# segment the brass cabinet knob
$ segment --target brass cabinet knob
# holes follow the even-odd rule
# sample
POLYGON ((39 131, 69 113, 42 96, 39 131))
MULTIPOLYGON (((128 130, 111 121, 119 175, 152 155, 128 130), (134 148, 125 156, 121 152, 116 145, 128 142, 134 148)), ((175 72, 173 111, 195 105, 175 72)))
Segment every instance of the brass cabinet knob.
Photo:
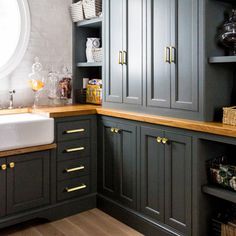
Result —
POLYGON ((7 169, 7 165, 6 164, 2 164, 1 166, 1 170, 5 171, 7 169))
POLYGON ((169 141, 167 138, 163 138, 162 141, 163 144, 167 144, 169 141))
POLYGON ((15 163, 13 162, 12 161, 9 165, 9 166, 12 170, 15 166, 15 163))
POLYGON ((120 133, 121 130, 116 128, 114 131, 116 134, 120 133))
POLYGON ((115 128, 111 128, 111 132, 114 133, 115 132, 115 128))
POLYGON ((162 142, 162 138, 161 137, 157 137, 157 143, 161 143, 162 142))

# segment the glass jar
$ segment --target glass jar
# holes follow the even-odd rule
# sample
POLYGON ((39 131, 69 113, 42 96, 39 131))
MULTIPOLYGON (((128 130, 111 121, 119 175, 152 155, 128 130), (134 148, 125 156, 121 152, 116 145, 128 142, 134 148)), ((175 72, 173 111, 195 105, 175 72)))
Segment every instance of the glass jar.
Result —
POLYGON ((72 74, 71 74, 66 66, 64 66, 62 70, 62 74, 59 83, 59 89, 60 99, 66 101, 68 103, 72 103, 72 74))

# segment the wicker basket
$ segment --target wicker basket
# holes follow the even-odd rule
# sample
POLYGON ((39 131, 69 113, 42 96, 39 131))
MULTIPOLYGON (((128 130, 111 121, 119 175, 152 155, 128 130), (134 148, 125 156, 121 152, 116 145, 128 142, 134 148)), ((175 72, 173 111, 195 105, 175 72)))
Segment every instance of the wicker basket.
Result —
POLYGON ((93 48, 92 53, 93 53, 93 57, 95 62, 102 62, 102 48, 93 48))
POLYGON ((100 16, 100 15, 102 12, 102 0, 83 0, 83 7, 86 20, 87 19, 95 18, 96 17, 100 16))
POLYGON ((234 107, 227 107, 223 108, 223 123, 226 124, 232 125, 236 126, 236 106, 232 106, 234 107))
POLYGON ((72 21, 74 22, 78 22, 84 20, 83 5, 82 1, 78 1, 77 3, 71 4, 71 8, 70 6, 72 21))

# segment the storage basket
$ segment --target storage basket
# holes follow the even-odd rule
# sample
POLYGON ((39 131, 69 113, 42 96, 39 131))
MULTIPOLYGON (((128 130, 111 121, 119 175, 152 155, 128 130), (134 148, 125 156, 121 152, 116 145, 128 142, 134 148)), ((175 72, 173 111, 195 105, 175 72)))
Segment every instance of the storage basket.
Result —
POLYGON ((207 169, 209 181, 212 184, 216 184, 228 189, 235 191, 236 191, 236 166, 234 165, 228 164, 227 158, 225 157, 220 157, 207 161, 207 169))
POLYGON ((86 102, 88 103, 100 105, 102 104, 102 88, 98 85, 89 85, 88 83, 87 88, 86 102))
POLYGON ((92 53, 93 53, 93 57, 95 62, 102 62, 102 48, 93 48, 92 53))
POLYGON ((232 106, 234 107, 227 107, 223 108, 223 123, 226 124, 232 125, 236 126, 236 106, 232 106))
POLYGON ((86 20, 87 19, 89 19, 97 17, 101 15, 102 11, 102 0, 83 0, 83 7, 86 20))
POLYGON ((71 4, 71 8, 70 6, 72 21, 74 22, 78 22, 84 20, 83 6, 83 2, 81 1, 76 2, 78 3, 71 4))

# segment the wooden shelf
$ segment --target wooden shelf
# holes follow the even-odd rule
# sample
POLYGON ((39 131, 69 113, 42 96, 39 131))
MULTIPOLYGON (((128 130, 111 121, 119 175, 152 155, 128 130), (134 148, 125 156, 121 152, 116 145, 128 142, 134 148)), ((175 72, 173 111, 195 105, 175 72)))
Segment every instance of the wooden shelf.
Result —
POLYGON ((77 27, 90 28, 100 28, 102 25, 103 18, 101 17, 96 17, 98 18, 94 18, 89 20, 84 20, 77 23, 77 27))
POLYGON ((92 63, 84 62, 82 63, 77 63, 77 67, 102 67, 102 62, 96 62, 92 63))
POLYGON ((221 56, 217 57, 210 57, 209 59, 209 63, 236 63, 236 56, 221 56))
POLYGON ((236 192, 235 192, 225 189, 211 185, 205 185, 202 187, 202 191, 207 194, 214 196, 218 198, 226 200, 231 202, 236 203, 236 192))

